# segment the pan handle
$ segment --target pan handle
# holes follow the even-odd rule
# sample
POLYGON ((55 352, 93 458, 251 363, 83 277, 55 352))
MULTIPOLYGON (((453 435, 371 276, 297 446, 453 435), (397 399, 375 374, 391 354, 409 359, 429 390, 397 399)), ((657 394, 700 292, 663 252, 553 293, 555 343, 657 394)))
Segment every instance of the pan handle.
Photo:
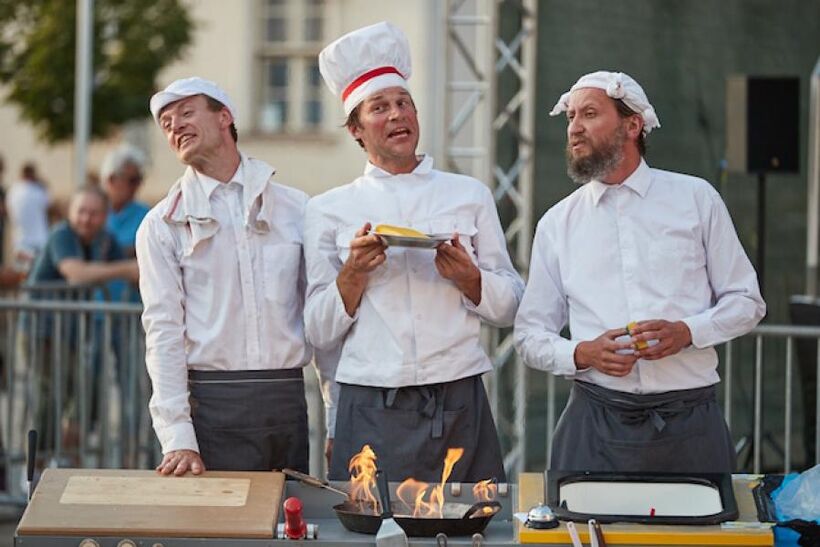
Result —
POLYGON ((476 518, 490 517, 501 511, 502 505, 497 501, 482 501, 474 504, 469 508, 467 510, 461 520, 466 520, 476 518))
POLYGON ((392 507, 390 500, 389 486, 386 474, 381 470, 376 470, 376 479, 382 506, 382 519, 388 519, 393 517, 392 507))
POLYGON ((291 469, 285 468, 281 470, 283 474, 306 484, 312 486, 328 490, 343 496, 349 499, 349 495, 347 492, 331 486, 320 479, 291 469))

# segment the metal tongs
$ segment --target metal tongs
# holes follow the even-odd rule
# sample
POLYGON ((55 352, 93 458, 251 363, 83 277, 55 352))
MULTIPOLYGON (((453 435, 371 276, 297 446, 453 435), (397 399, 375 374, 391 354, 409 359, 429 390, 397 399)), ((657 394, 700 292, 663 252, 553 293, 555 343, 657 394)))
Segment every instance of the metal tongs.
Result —
MULTIPOLYGON (((589 527, 590 545, 592 547, 607 547, 607 544, 604 538, 602 530, 596 519, 591 519, 587 522, 589 527)), ((576 527, 574 522, 568 521, 566 525, 573 547, 583 547, 583 543, 581 541, 576 527)))

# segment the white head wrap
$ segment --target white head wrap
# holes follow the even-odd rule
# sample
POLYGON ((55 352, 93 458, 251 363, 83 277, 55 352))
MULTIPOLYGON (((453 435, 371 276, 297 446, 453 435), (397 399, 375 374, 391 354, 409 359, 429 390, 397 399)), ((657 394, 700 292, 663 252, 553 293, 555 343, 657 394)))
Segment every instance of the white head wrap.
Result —
POLYGON ((566 93, 562 94, 550 113, 550 116, 556 116, 567 111, 570 94, 577 89, 586 88, 598 88, 604 90, 609 97, 622 100, 629 108, 642 116, 644 122, 643 131, 644 135, 648 135, 653 129, 661 127, 657 114, 640 85, 628 75, 620 72, 599 71, 583 75, 566 93))
POLYGON ((405 34, 398 28, 387 22, 381 22, 351 32, 339 38, 324 48, 319 55, 319 68, 325 82, 332 93, 342 99, 346 117, 360 103, 369 96, 383 89, 391 87, 401 87, 409 90, 407 80, 411 74, 410 48, 405 34))

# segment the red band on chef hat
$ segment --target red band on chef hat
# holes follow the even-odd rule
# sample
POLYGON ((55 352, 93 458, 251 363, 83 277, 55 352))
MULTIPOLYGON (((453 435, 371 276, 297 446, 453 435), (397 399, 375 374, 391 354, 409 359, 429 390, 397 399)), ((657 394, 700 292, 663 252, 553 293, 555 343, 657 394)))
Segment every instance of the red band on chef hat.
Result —
POLYGON ((384 66, 368 71, 357 78, 345 88, 342 94, 342 101, 345 101, 349 95, 359 87, 368 81, 376 77, 386 74, 396 74, 402 77, 405 77, 395 67, 389 66, 384 66))

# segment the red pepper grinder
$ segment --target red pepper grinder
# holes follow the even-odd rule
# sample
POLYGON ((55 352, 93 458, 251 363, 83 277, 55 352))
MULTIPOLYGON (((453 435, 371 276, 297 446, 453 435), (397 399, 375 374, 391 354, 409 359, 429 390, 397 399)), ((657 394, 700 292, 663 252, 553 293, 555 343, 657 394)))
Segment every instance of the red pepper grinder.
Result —
POLYGON ((284 531, 286 539, 296 540, 305 538, 307 535, 307 526, 302 517, 303 507, 302 503, 299 498, 293 497, 286 499, 283 505, 285 514, 285 520, 284 531))

